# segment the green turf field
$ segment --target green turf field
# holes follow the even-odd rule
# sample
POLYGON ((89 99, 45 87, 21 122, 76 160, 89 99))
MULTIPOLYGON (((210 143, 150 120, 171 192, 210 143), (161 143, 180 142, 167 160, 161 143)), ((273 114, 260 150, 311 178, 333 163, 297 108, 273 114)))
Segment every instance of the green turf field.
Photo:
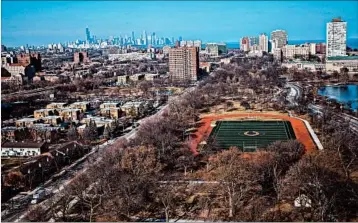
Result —
POLYGON ((289 121, 258 121, 217 121, 215 126, 210 135, 211 138, 215 140, 216 144, 220 147, 224 148, 228 148, 231 146, 235 146, 240 148, 247 152, 250 151, 256 151, 256 148, 263 148, 275 141, 282 140, 296 139, 293 129, 289 121))

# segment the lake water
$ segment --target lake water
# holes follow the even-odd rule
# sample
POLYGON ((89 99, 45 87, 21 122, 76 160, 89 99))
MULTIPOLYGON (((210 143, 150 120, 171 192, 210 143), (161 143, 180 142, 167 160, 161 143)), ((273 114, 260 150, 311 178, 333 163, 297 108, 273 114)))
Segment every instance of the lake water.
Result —
MULTIPOLYGON (((288 44, 297 45, 307 43, 326 43, 326 40, 288 40, 288 44)), ((351 47, 353 50, 354 48, 358 49, 358 38, 347 38, 347 46, 351 47)), ((227 48, 230 49, 239 49, 240 47, 239 41, 235 42, 224 42, 227 44, 227 48)), ((202 48, 205 48, 205 44, 202 44, 202 48)))
POLYGON ((350 106, 346 103, 351 102, 350 108, 352 108, 355 112, 358 108, 358 85, 354 84, 349 84, 351 85, 331 86, 327 86, 323 87, 318 90, 318 94, 329 97, 330 98, 335 99, 339 102, 344 103, 347 107, 350 106))

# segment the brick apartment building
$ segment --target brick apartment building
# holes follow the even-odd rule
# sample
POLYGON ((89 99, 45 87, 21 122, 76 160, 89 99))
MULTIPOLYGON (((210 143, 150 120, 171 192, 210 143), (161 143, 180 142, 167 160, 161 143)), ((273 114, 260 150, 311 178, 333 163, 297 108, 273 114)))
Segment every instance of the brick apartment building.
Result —
POLYGON ((199 48, 197 47, 176 47, 178 48, 173 48, 169 50, 169 66, 170 78, 173 80, 180 81, 187 80, 196 81, 199 68, 199 48))
POLYGON ((89 62, 88 53, 86 52, 75 52, 74 55, 74 63, 87 63, 89 62))
POLYGON ((41 55, 38 53, 31 53, 27 54, 20 54, 16 55, 17 61, 17 63, 23 65, 23 66, 32 65, 35 67, 36 72, 37 72, 41 71, 42 67, 41 62, 41 55))

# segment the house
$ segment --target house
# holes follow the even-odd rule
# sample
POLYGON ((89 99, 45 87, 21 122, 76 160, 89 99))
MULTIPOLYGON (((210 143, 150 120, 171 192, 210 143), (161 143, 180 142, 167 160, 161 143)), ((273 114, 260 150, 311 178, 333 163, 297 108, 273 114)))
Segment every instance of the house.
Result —
POLYGON ((51 103, 47 105, 46 108, 49 109, 61 109, 66 107, 67 103, 51 103))
POLYGON ((301 194, 301 195, 297 197, 294 201, 294 206, 297 207, 311 207, 312 205, 312 200, 308 198, 309 197, 303 194, 301 194))
POLYGON ((132 80, 134 82, 141 81, 139 80, 144 80, 145 78, 145 74, 141 74, 140 73, 136 74, 129 76, 130 80, 132 80))
POLYGON ((122 112, 121 108, 117 107, 113 108, 105 108, 101 109, 101 112, 100 110, 102 116, 109 117, 113 119, 117 119, 121 117, 123 112, 122 112))
POLYGON ((43 119, 45 124, 49 124, 54 126, 58 126, 62 121, 61 116, 57 116, 53 115, 52 116, 48 116, 41 118, 43 119))
POLYGON ((106 103, 102 103, 100 106, 100 109, 109 108, 114 108, 119 107, 119 103, 115 102, 105 102, 106 103))
POLYGON ((59 115, 60 116, 61 116, 63 120, 79 120, 79 117, 82 112, 81 113, 81 109, 73 108, 65 108, 61 109, 58 109, 59 115))
POLYGON ((17 138, 18 134, 22 131, 26 129, 27 128, 22 127, 8 126, 6 127, 1 128, 1 137, 3 141, 7 140, 11 141, 15 141, 17 138))
POLYGON ((126 102, 125 104, 121 106, 122 111, 124 111, 127 116, 138 116, 142 114, 145 110, 144 105, 146 104, 143 102, 126 102))
POLYGON ((148 73, 146 74, 145 75, 145 80, 149 81, 153 81, 160 78, 160 75, 158 74, 154 74, 148 73))
POLYGON ((128 84, 129 80, 129 76, 128 75, 124 75, 122 76, 118 76, 117 79, 117 85, 124 85, 128 84))
POLYGON ((34 118, 42 118, 48 116, 54 115, 55 109, 37 109, 39 110, 35 110, 34 113, 34 118))
POLYGON ((29 127, 36 123, 39 123, 40 121, 40 119, 36 118, 24 118, 22 119, 16 120, 16 127, 29 127))
POLYGON ((85 118, 80 122, 84 124, 89 124, 91 120, 94 121, 95 121, 95 123, 98 128, 102 126, 104 126, 115 127, 115 123, 116 124, 114 119, 109 119, 104 117, 100 117, 90 116, 86 118, 85 118))
POLYGON ((1 149, 1 156, 4 157, 27 157, 40 155, 42 153, 46 151, 45 143, 40 143, 28 142, 22 143, 24 142, 6 142, 2 144, 1 149))
POLYGON ((71 108, 77 109, 75 108, 80 109, 81 109, 82 112, 87 112, 85 111, 89 110, 90 106, 90 103, 88 102, 76 102, 69 105, 70 109, 71 108))

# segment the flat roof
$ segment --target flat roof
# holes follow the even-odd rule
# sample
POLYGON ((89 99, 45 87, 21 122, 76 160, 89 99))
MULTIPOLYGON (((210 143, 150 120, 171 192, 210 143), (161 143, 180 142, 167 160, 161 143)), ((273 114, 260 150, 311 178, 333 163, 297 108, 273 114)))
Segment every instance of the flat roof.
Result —
POLYGON ((45 144, 43 143, 27 142, 6 142, 1 145, 2 148, 39 148, 43 146, 45 144))
POLYGON ((58 119, 56 118, 61 118, 61 116, 58 116, 54 115, 52 116, 46 116, 42 118, 45 119, 56 119, 54 118, 58 119))
POLYGON ((72 105, 77 105, 88 104, 91 102, 76 102, 72 103, 72 105))
POLYGON ((64 105, 68 103, 60 102, 54 102, 47 105, 64 105))
POLYGON ((19 121, 22 122, 31 121, 36 121, 40 119, 37 118, 23 118, 15 121, 19 121))
POLYGON ((333 57, 327 57, 327 60, 358 60, 358 56, 335 56, 333 57))
POLYGON ((53 111, 56 109, 51 109, 43 108, 45 109, 40 109, 33 111, 36 112, 49 111, 53 111))

